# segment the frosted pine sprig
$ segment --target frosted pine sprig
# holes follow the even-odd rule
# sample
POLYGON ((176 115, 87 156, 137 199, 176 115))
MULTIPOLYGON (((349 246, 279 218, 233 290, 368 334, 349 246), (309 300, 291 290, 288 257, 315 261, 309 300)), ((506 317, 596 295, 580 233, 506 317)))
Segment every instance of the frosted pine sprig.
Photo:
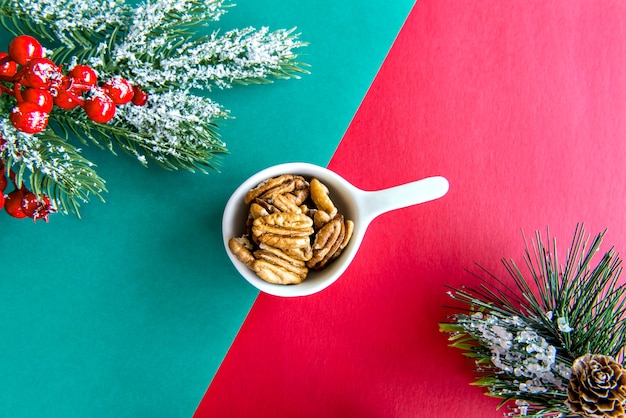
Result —
MULTIPOLYGON (((194 30, 208 26, 210 22, 216 22, 226 11, 223 0, 209 0, 205 1, 189 0, 147 0, 134 9, 126 24, 126 34, 120 42, 112 46, 112 50, 106 51, 107 55, 94 58, 93 64, 102 68, 109 66, 128 68, 129 74, 123 74, 133 81, 132 75, 135 71, 151 71, 158 70, 160 66, 160 58, 171 54, 176 45, 189 42, 194 30)), ((109 44, 103 43, 101 50, 108 48, 109 44)), ((143 85, 149 85, 144 81, 143 85)))
MULTIPOLYGON (((55 144, 68 140, 67 133, 72 132, 81 142, 92 142, 112 150, 115 145, 134 156, 144 165, 151 160, 168 169, 183 168, 193 170, 217 169, 220 155, 228 151, 217 130, 220 122, 230 117, 230 111, 206 97, 189 92, 201 90, 210 91, 211 87, 228 88, 235 84, 266 83, 276 78, 295 78, 306 72, 295 51, 306 45, 293 30, 248 27, 221 32, 213 27, 232 5, 226 0, 145 0, 135 5, 126 4, 123 0, 23 0, 0 0, 0 23, 15 35, 26 34, 51 41, 46 56, 69 72, 77 64, 89 65, 97 71, 100 82, 119 75, 148 94, 149 100, 145 107, 128 105, 120 106, 113 120, 103 125, 89 120, 79 109, 67 112, 51 112, 48 128, 35 137, 45 135, 55 144)), ((54 188, 52 195, 65 202, 59 205, 74 212, 79 202, 99 193, 105 187, 85 186, 92 169, 81 156, 79 149, 71 148, 70 159, 77 158, 73 166, 76 176, 62 176, 40 158, 35 158, 27 164, 25 160, 4 161, 19 165, 22 173, 30 169, 34 189, 54 188)), ((35 147, 38 141, 11 141, 26 147, 35 147)))
POLYGON ((598 255, 604 232, 591 239, 585 235, 584 225, 577 225, 563 265, 557 256, 556 240, 545 239, 537 232, 534 240, 527 244, 523 259, 528 271, 523 271, 511 260, 502 260, 513 286, 485 270, 473 275, 480 281, 478 286, 455 288, 448 294, 461 305, 462 313, 452 315, 449 322, 440 323, 440 330, 447 333, 452 346, 461 349, 466 356, 474 359, 479 376, 474 384, 485 387, 488 394, 504 399, 502 404, 512 400, 517 401, 508 416, 575 417, 567 403, 571 369, 575 359, 590 353, 611 357, 623 363, 626 346, 626 288, 620 280, 621 258, 612 248, 601 255, 598 262, 593 262, 593 257, 598 255))
POLYGON ((208 26, 210 22, 218 21, 221 16, 226 13, 225 0, 146 0, 133 10, 128 31, 122 44, 126 48, 116 48, 120 50, 136 50, 144 48, 150 49, 152 43, 159 44, 163 42, 164 34, 185 26, 194 27, 203 27, 208 26))
POLYGON ((1 3, 4 15, 12 15, 17 19, 11 19, 13 24, 17 23, 17 32, 25 32, 28 26, 20 24, 30 20, 36 25, 41 25, 42 30, 38 35, 49 40, 57 40, 68 48, 72 48, 89 45, 88 39, 84 37, 76 37, 77 33, 84 33, 89 34, 102 33, 124 24, 130 9, 122 0, 109 0, 105 1, 93 0, 23 0, 18 1, 12 0, 6 0, 1 3))
POLYGON ((293 76, 297 70, 294 49, 304 46, 303 42, 298 41, 292 30, 279 30, 272 32, 265 26, 259 30, 250 27, 228 31, 220 36, 214 32, 207 41, 194 44, 190 43, 181 46, 173 56, 160 62, 160 70, 144 71, 136 75, 138 82, 155 85, 180 84, 196 88, 207 88, 212 84, 222 88, 229 88, 235 83, 247 83, 266 80, 268 76, 278 77, 293 76))
POLYGON ((115 118, 115 123, 128 126, 133 128, 133 133, 129 134, 130 142, 122 146, 146 165, 146 154, 162 165, 169 166, 173 160, 185 168, 192 168, 203 169, 197 164, 200 160, 211 168, 211 155, 226 152, 226 146, 211 130, 207 130, 204 125, 209 121, 228 118, 228 111, 224 110, 221 106, 208 98, 193 95, 186 91, 171 91, 151 95, 146 106, 131 106, 121 107, 115 118))

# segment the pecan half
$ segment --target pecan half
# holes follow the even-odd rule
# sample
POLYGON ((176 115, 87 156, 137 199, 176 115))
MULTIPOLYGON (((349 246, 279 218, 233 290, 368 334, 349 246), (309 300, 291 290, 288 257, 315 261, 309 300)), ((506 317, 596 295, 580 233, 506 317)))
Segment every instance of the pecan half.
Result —
POLYGON ((268 234, 264 234, 257 238, 260 243, 277 248, 278 248, 284 251, 288 251, 292 249, 305 249, 311 246, 309 236, 299 237, 291 237, 282 235, 268 234))
POLYGON ((337 213, 337 209, 332 201, 329 196, 329 191, 327 187, 317 179, 313 178, 310 183, 310 190, 311 198, 319 210, 325 211, 332 219, 337 213))
POLYGON ((233 255, 247 266, 250 267, 255 259, 251 251, 253 247, 248 238, 244 236, 237 238, 230 238, 228 242, 228 246, 233 255))
POLYGON ((306 201, 310 194, 309 185, 305 180, 305 184, 296 183, 296 189, 292 192, 288 194, 288 197, 292 199, 297 206, 302 205, 306 201))
POLYGON ((301 208, 295 202, 296 200, 292 193, 285 193, 287 194, 282 194, 275 196, 272 200, 272 204, 278 209, 283 212, 299 213, 303 213, 301 208))
POLYGON ((312 249, 310 243, 302 248, 289 248, 283 250, 286 254, 295 259, 303 261, 308 261, 313 257, 312 249))
POLYGON ((252 189, 247 192, 244 198, 244 203, 249 204, 264 193, 276 187, 282 186, 287 183, 293 182, 295 176, 290 174, 287 174, 268 179, 262 182, 252 189))
POLYGON ((312 219, 305 215, 300 213, 290 213, 278 212, 259 217, 254 220, 252 227, 253 235, 260 237, 265 234, 272 234, 290 237, 307 237, 313 233, 313 223, 312 219))
POLYGON ((307 276, 308 270, 304 261, 294 259, 289 256, 280 250, 276 248, 265 246, 264 247, 254 252, 254 257, 258 260, 264 260, 270 263, 283 268, 303 278, 303 279, 307 276))
POLYGON ((314 220, 314 226, 316 229, 320 229, 329 222, 330 222, 332 218, 326 211, 322 210, 317 210, 314 214, 313 218, 314 220))
POLYGON ((253 220, 269 214, 267 207, 261 205, 261 204, 255 202, 251 204, 249 212, 253 220))
POLYGON ((249 204, 257 198, 265 200, 271 203, 272 199, 279 195, 309 188, 309 184, 302 176, 287 174, 268 179, 246 193, 244 200, 245 204, 249 204))
POLYGON ((326 224, 317 233, 312 247, 313 257, 307 262, 307 266, 312 269, 319 269, 324 267, 333 257, 343 242, 345 234, 345 227, 342 215, 337 215, 334 219, 326 224))
POLYGON ((282 267, 263 260, 255 259, 252 264, 252 268, 260 278, 270 283, 281 284, 285 285, 290 284, 297 284, 302 282, 305 278, 282 267))
POLYGON ((343 242, 342 242, 337 251, 333 256, 333 258, 337 258, 345 248, 349 242, 352 236, 354 228, 354 222, 351 220, 347 220, 344 222, 345 232, 343 242))

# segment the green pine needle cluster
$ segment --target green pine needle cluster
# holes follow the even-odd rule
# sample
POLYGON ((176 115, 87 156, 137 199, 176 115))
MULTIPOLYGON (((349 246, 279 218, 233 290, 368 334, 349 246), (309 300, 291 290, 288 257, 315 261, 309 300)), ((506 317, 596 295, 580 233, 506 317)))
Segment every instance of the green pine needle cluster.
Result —
POLYGON ((19 181, 24 180, 31 190, 49 195, 61 213, 79 213, 79 206, 93 197, 102 199, 106 183, 97 173, 93 164, 81 157, 80 145, 94 145, 114 152, 118 149, 136 157, 145 166, 151 161, 167 169, 184 169, 203 172, 218 171, 220 156, 229 152, 217 129, 222 121, 231 117, 230 112, 205 94, 213 88, 227 89, 236 84, 267 83, 275 79, 297 78, 306 71, 306 65, 298 61, 295 50, 306 45, 295 31, 246 28, 221 33, 215 26, 223 14, 232 7, 226 0, 145 0, 132 6, 121 0, 102 2, 95 0, 35 0, 27 2, 0 0, 0 24, 13 35, 28 34, 39 39, 48 52, 46 56, 67 71, 77 64, 89 65, 97 71, 100 81, 119 75, 149 94, 147 106, 122 105, 118 107, 115 118, 105 125, 92 122, 80 108, 70 111, 53 108, 48 128, 43 133, 28 136, 13 129, 7 117, 15 101, 8 95, 0 96, 0 133, 6 142, 0 150, 0 155, 7 168, 18 174, 19 181))
POLYGON ((478 286, 453 289, 449 295, 461 305, 454 307, 462 313, 454 314, 449 322, 441 323, 440 330, 448 334, 450 345, 463 351, 465 356, 474 359, 478 376, 474 384, 485 387, 488 395, 504 399, 502 405, 514 400, 516 404, 509 416, 524 416, 547 417, 552 416, 575 417, 567 405, 567 386, 572 364, 575 359, 589 353, 610 356, 623 363, 626 341, 625 316, 625 287, 620 283, 621 259, 612 247, 595 263, 594 258, 598 255, 605 231, 590 239, 582 224, 577 226, 564 263, 560 264, 557 252, 556 240, 551 240, 547 233, 544 241, 539 231, 529 244, 524 237, 526 248, 524 255, 525 271, 519 268, 513 260, 502 260, 509 277, 504 281, 481 267, 479 273, 471 273, 480 280, 478 286))

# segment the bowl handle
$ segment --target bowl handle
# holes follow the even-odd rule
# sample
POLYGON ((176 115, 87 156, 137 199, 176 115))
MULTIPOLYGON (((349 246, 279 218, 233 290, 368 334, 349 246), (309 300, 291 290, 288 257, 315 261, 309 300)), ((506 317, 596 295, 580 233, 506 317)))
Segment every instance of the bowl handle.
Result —
POLYGON ((380 215, 387 212, 430 201, 443 197, 449 189, 449 183, 446 178, 439 176, 433 176, 416 181, 385 189, 374 191, 363 191, 360 204, 364 215, 371 220, 380 215))

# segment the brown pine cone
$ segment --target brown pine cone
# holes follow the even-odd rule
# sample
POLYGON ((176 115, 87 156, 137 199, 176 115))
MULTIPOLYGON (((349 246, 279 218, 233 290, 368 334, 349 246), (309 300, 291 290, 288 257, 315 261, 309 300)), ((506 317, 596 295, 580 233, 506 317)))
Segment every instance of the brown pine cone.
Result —
POLYGON ((626 417, 625 409, 626 399, 626 370, 610 356, 595 354, 588 354, 578 358, 574 361, 567 391, 568 397, 567 404, 572 411, 584 417, 595 418, 607 418, 626 417))

